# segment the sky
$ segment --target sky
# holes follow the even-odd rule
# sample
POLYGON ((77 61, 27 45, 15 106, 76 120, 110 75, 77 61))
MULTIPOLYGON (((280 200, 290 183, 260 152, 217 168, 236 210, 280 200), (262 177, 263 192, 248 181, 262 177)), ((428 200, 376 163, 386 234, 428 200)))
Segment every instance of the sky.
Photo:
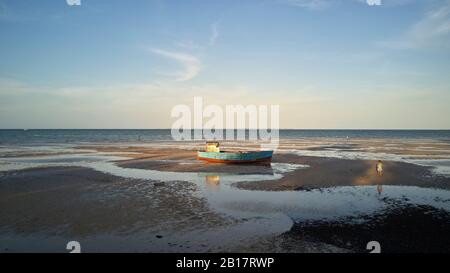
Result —
POLYGON ((0 0, 0 128, 170 128, 174 121, 170 109, 179 104, 193 105, 195 95, 202 97, 206 105, 280 105, 280 128, 311 129, 450 129, 450 0, 381 0, 381 5, 369 5, 366 0, 165 0, 81 0, 79 5, 68 5, 68 0, 0 0))

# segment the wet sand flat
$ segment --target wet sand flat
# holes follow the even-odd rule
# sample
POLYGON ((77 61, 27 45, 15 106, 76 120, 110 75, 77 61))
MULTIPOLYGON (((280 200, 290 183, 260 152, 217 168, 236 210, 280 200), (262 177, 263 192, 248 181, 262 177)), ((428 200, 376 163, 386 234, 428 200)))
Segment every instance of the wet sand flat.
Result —
POLYGON ((294 164, 305 164, 310 167, 288 173, 278 181, 263 181, 256 183, 241 182, 236 185, 244 189, 261 190, 308 190, 320 188, 344 186, 392 185, 411 186, 434 188, 450 189, 450 178, 432 174, 430 167, 426 167, 408 163, 388 161, 383 162, 384 171, 382 175, 378 175, 375 168, 377 161, 369 160, 352 160, 331 158, 309 157, 303 157, 288 155, 282 155, 274 157, 274 162, 288 162, 294 164))
POLYGON ((393 205, 392 207, 373 215, 362 215, 357 218, 359 219, 345 218, 333 222, 321 221, 308 221, 294 224, 290 231, 283 234, 279 237, 286 238, 301 238, 312 241, 333 244, 334 246, 352 250, 359 253, 367 251, 367 243, 373 241, 380 243, 383 253, 448 253, 450 250, 450 236, 448 236, 448 230, 450 223, 450 215, 449 211, 434 208, 429 206, 415 205, 407 205, 399 207, 393 205))
POLYGON ((105 174, 90 169, 72 167, 74 168, 45 168, 3 173, 0 177, 0 238, 0 252, 44 251, 57 252, 65 252, 65 244, 71 240, 78 240, 84 243, 86 250, 106 252, 155 251, 161 252, 174 251, 207 251, 210 246, 204 243, 187 242, 175 237, 186 233, 230 225, 234 222, 210 211, 203 200, 194 196, 195 187, 191 184, 175 182, 168 185, 155 182, 126 179, 105 174), (37 244, 35 238, 41 238, 41 243, 37 244))
POLYGON ((106 174, 86 168, 74 167, 51 167, 5 172, 0 173, 0 245, 0 253, 29 252, 66 252, 65 247, 68 242, 73 240, 81 242, 84 252, 265 252, 346 252, 349 251, 326 243, 297 240, 295 246, 289 243, 281 244, 278 235, 260 236, 232 240, 242 231, 234 227, 249 220, 232 218, 212 210, 196 192, 196 186, 190 183, 178 182, 166 183, 122 178, 106 174))
MULTIPOLYGON (((450 189, 450 178, 445 176, 433 175, 429 167, 409 163, 390 161, 384 161, 384 172, 382 176, 377 175, 375 167, 377 160, 344 159, 303 156, 288 154, 274 154, 273 163, 282 163, 306 165, 310 167, 286 173, 281 179, 274 181, 240 182, 235 185, 241 188, 253 190, 306 190, 326 187, 347 186, 382 185, 395 185, 428 187, 450 189)), ((175 149, 154 149, 146 148, 140 151, 144 154, 133 159, 118 163, 119 166, 129 168, 146 169, 163 171, 184 172, 229 173, 249 174, 254 173, 271 173, 271 166, 266 164, 253 164, 245 165, 208 163, 196 160, 196 151, 175 149)), ((112 153, 118 149, 104 148, 112 153)), ((139 149, 134 148, 136 153, 139 149)))
MULTIPOLYGON (((60 161, 59 157, 48 159, 33 156, 29 161, 20 159, 13 164, 31 163, 25 166, 50 166, 0 172, 0 252, 65 252, 65 244, 72 240, 82 241, 86 252, 336 252, 365 252, 366 240, 376 240, 384 244, 386 252, 448 252, 446 230, 449 225, 450 177, 433 173, 432 167, 385 159, 383 176, 377 175, 375 168, 376 160, 310 156, 282 151, 275 153, 272 164, 231 165, 207 163, 196 160, 196 145, 184 148, 149 146, 91 145, 74 148, 75 156, 61 165, 51 166, 60 161), (85 160, 80 167, 75 160, 85 160), (151 177, 160 177, 163 181, 151 177)), ((344 143, 331 145, 333 149, 353 149, 344 143)), ((305 147, 311 151, 325 151, 330 147, 305 147)))

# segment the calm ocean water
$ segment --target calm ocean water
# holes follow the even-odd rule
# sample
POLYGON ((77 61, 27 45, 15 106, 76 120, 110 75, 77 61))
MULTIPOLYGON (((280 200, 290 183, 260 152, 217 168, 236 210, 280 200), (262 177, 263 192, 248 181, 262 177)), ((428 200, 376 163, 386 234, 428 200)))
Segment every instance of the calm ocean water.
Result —
MULTIPOLYGON (((92 130, 88 129, 83 130, 79 129, 60 130, 58 129, 40 130, 0 130, 0 145, 29 145, 52 144, 58 144, 101 143, 133 142, 140 141, 146 142, 159 141, 172 141, 170 129, 150 129, 146 130, 130 129, 119 130, 113 129, 109 130, 99 129, 92 130)), ((433 139, 450 141, 450 130, 280 130, 280 139, 310 138, 376 138, 433 139)))

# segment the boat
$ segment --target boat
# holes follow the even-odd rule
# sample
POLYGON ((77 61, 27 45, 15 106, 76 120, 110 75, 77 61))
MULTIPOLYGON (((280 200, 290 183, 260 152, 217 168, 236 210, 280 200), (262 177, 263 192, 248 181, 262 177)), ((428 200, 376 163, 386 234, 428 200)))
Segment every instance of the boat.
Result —
POLYGON ((235 152, 227 151, 221 151, 219 142, 207 142, 205 151, 198 151, 197 155, 197 159, 199 160, 216 163, 241 164, 268 162, 272 161, 273 151, 269 150, 265 151, 239 151, 235 152))

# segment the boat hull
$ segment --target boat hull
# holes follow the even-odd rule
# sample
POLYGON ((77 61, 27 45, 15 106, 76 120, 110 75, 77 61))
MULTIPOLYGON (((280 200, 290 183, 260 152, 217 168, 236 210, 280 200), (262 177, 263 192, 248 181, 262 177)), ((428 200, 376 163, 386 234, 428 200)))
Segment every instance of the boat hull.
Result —
POLYGON ((264 162, 270 162, 272 158, 273 151, 254 151, 250 152, 198 152, 197 157, 198 160, 201 160, 214 163, 243 164, 264 162))

